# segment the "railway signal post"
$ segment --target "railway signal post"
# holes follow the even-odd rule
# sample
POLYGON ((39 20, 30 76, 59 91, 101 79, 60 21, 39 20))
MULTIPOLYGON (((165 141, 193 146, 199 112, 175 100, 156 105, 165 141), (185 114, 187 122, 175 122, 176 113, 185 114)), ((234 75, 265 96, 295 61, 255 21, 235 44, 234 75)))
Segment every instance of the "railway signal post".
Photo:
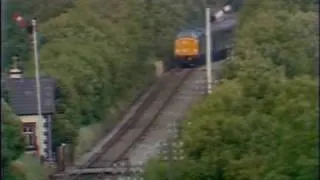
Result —
POLYGON ((212 53, 214 52, 211 47, 212 45, 212 26, 211 24, 217 20, 218 20, 226 13, 231 11, 232 10, 231 5, 227 4, 222 8, 222 9, 218 11, 212 16, 211 13, 211 8, 206 8, 205 12, 206 16, 205 25, 206 23, 206 63, 207 81, 207 93, 210 94, 212 93, 212 63, 211 65, 213 55, 212 53))
MULTIPOLYGON (((38 136, 43 136, 40 131, 40 127, 43 127, 44 121, 43 116, 42 118, 41 99, 40 85, 39 64, 38 44, 37 31, 37 23, 36 19, 32 19, 31 24, 26 22, 26 21, 23 16, 22 16, 17 12, 15 13, 14 13, 12 18, 19 27, 26 30, 29 36, 32 40, 32 43, 30 43, 34 46, 32 47, 34 56, 35 70, 36 89, 37 97, 37 102, 38 118, 36 131, 38 136)), ((44 155, 45 154, 44 149, 41 145, 43 143, 38 140, 37 141, 37 145, 38 147, 37 152, 39 156, 40 157, 44 155)), ((52 160, 52 151, 50 147, 49 151, 49 155, 48 159, 52 160)))
POLYGON ((212 72, 211 67, 212 69, 211 60, 212 62, 211 56, 212 58, 211 51, 212 40, 211 37, 211 10, 210 8, 206 8, 206 63, 207 81, 207 93, 210 94, 212 93, 212 72))
MULTIPOLYGON (((36 87, 37 98, 38 112, 38 121, 37 125, 42 125, 43 123, 41 103, 41 99, 40 84, 39 65, 38 47, 37 36, 37 23, 36 19, 32 19, 31 23, 32 27, 33 45, 34 57, 35 69, 36 87)), ((40 142, 38 142, 39 146, 39 154, 40 156, 44 153, 42 148, 41 150, 41 147, 40 142)), ((37 128, 39 132, 39 130, 41 128, 37 128)), ((40 135, 40 132, 39 133, 40 135)))

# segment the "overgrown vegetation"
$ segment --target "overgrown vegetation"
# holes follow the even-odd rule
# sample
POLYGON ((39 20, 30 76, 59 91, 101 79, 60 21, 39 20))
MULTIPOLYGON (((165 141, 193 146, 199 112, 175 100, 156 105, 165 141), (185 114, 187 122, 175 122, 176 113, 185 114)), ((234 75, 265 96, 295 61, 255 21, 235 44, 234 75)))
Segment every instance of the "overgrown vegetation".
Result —
MULTIPOLYGON (((78 144, 77 139, 81 127, 104 122, 110 122, 115 113, 123 104, 128 102, 138 90, 145 86, 147 82, 153 78, 153 61, 158 60, 168 61, 171 55, 173 39, 177 30, 188 25, 197 25, 203 14, 201 10, 204 6, 205 1, 191 0, 183 0, 139 1, 131 0, 123 1, 111 0, 107 1, 99 0, 74 0, 66 1, 56 0, 52 1, 46 0, 34 0, 30 1, 14 0, 8 0, 6 22, 7 45, 5 49, 6 69, 11 63, 9 58, 16 54, 21 57, 23 68, 28 76, 33 76, 33 63, 30 51, 30 46, 26 32, 18 27, 11 19, 14 12, 20 12, 27 21, 36 16, 40 23, 38 30, 45 38, 47 43, 40 46, 40 56, 41 74, 51 76, 57 80, 59 89, 57 93, 57 113, 53 123, 54 148, 62 143, 78 144)), ((109 126, 110 123, 101 123, 101 125, 109 126)))
POLYGON ((119 101, 126 99, 131 96, 132 89, 139 88, 152 77, 153 69, 152 62, 156 59, 164 59, 171 50, 171 40, 179 26, 184 23, 186 13, 184 9, 188 6, 181 1, 170 3, 164 1, 158 2, 130 1, 123 2, 117 1, 107 1, 97 0, 93 1, 79 0, 74 2, 75 7, 65 13, 42 24, 40 31, 47 36, 48 43, 41 48, 41 63, 42 71, 57 79, 60 90, 59 95, 57 114, 54 126, 54 144, 57 145, 62 142, 69 143, 75 143, 78 128, 83 125, 87 125, 107 119, 111 113, 105 110, 117 107, 119 101))
POLYGON ((24 154, 25 147, 23 134, 22 133, 22 124, 18 117, 14 114, 12 110, 6 102, 2 98, 2 105, 1 109, 2 117, 2 126, 1 130, 2 136, 2 148, 1 146, 2 154, 3 178, 6 180, 46 180, 48 173, 52 172, 48 166, 44 166, 40 163, 40 159, 34 158, 34 156, 30 154, 24 154))
MULTIPOLYGON (((316 179, 318 167, 316 121, 318 111, 317 96, 317 73, 315 69, 318 59, 318 41, 316 4, 312 1, 247 0, 240 14, 240 21, 237 31, 236 46, 233 56, 229 58, 224 73, 225 78, 222 82, 206 100, 193 109, 186 121, 183 132, 183 140, 185 144, 186 160, 174 165, 178 168, 172 171, 174 179, 195 180, 208 179, 231 180, 259 179, 264 180, 285 180, 289 179, 304 180, 316 179)), ((154 163, 145 176, 154 180, 166 179, 167 168, 161 163, 154 163)))
POLYGON ((22 127, 20 122, 18 118, 15 116, 10 108, 7 103, 6 104, 2 98, 1 106, 2 120, 2 126, 1 131, 2 137, 2 148, 1 146, 2 154, 2 162, 4 179, 9 180, 21 180, 24 178, 18 173, 14 173, 12 165, 12 162, 19 158, 20 156, 24 151, 24 142, 23 137, 21 131, 22 127))
POLYGON ((15 173, 18 172, 24 176, 24 180, 48 180, 48 174, 52 173, 53 169, 48 166, 41 164, 40 160, 33 155, 31 154, 27 154, 27 153, 23 155, 12 164, 15 170, 15 173))
POLYGON ((5 70, 10 67, 11 63, 10 58, 15 55, 19 55, 21 59, 22 66, 25 67, 26 62, 28 61, 31 54, 31 50, 28 37, 26 31, 17 26, 12 19, 14 13, 19 13, 26 19, 24 20, 29 20, 34 17, 38 17, 41 23, 49 20, 68 10, 69 8, 73 7, 73 0, 67 0, 69 1, 61 0, 34 0, 30 1, 16 0, 5 0, 3 6, 5 13, 4 19, 6 28, 3 27, 4 35, 2 41, 7 43, 3 43, 5 48, 3 52, 5 56, 4 61, 4 68, 5 70))

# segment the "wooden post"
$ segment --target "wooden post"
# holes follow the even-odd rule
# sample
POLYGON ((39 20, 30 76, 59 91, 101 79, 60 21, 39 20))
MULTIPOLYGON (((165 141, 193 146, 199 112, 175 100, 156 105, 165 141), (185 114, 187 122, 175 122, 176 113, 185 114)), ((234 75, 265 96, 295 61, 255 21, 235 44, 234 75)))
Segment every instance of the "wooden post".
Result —
POLYGON ((70 161, 70 157, 69 154, 70 150, 68 149, 70 149, 69 144, 65 144, 64 153, 64 158, 65 168, 69 166, 70 161))
POLYGON ((69 153, 70 164, 71 166, 74 162, 74 146, 75 145, 69 144, 69 151, 70 155, 69 153))
POLYGON ((58 147, 57 156, 58 154, 57 161, 58 161, 57 163, 57 167, 58 171, 64 171, 65 169, 65 144, 62 144, 62 145, 58 147))
POLYGON ((64 158, 65 164, 66 168, 67 167, 72 165, 73 163, 73 146, 70 144, 66 144, 65 146, 65 150, 63 151, 65 151, 64 155, 65 159, 64 158))
POLYGON ((43 165, 45 162, 45 157, 42 155, 40 155, 40 163, 43 165))

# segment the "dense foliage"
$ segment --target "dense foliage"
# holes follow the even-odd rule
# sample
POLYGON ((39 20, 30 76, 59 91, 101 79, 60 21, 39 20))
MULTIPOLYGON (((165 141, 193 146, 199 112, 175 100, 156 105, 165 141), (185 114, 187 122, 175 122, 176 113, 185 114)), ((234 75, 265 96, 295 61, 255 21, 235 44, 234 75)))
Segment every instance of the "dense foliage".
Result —
POLYGON ((19 12, 28 20, 36 16, 40 23, 39 32, 46 39, 46 43, 40 46, 40 56, 41 74, 49 75, 57 80, 59 89, 57 103, 57 112, 53 126, 54 147, 62 142, 75 144, 79 127, 108 119, 110 110, 117 107, 120 101, 124 101, 132 95, 132 90, 139 88, 152 78, 153 68, 152 64, 154 60, 169 60, 172 49, 173 38, 178 30, 186 25, 197 24, 203 15, 201 11, 207 1, 189 0, 180 0, 142 1, 128 0, 124 2, 115 0, 104 1, 100 0, 72 0, 68 1, 56 0, 52 1, 42 0, 23 1, 19 0, 8 0, 7 9, 7 32, 6 63, 10 64, 9 58, 16 54, 20 56, 27 75, 32 76, 34 67, 30 50, 30 46, 26 32, 15 25, 11 18, 14 12, 19 12))
MULTIPOLYGON (((186 160, 176 164, 178 170, 172 171, 174 179, 199 180, 203 179, 236 180, 260 179, 267 180, 287 180, 291 179, 302 180, 316 179, 318 166, 317 145, 317 125, 316 121, 318 112, 317 95, 317 79, 315 67, 318 60, 317 46, 318 40, 315 6, 314 1, 309 1, 247 0, 241 12, 234 53, 228 60, 224 73, 225 78, 222 82, 207 99, 192 110, 188 117, 184 126, 183 137, 185 144, 186 160)), ((152 168, 146 175, 155 179, 166 179, 166 169, 161 162, 158 168, 152 168)))
POLYGON ((75 7, 70 9, 65 13, 42 24, 40 29, 46 36, 48 42, 41 48, 41 66, 44 72, 57 79, 60 90, 59 95, 57 117, 54 126, 55 145, 61 142, 74 143, 77 127, 99 121, 108 117, 107 109, 117 106, 117 102, 130 96, 131 90, 139 87, 152 77, 153 68, 152 61, 156 58, 166 58, 171 49, 170 44, 175 32, 185 19, 185 5, 180 1, 169 3, 165 1, 128 1, 124 2, 95 0, 95 1, 79 0, 74 2, 75 7))
POLYGON ((24 68, 26 62, 27 62, 31 53, 29 40, 26 31, 22 29, 16 25, 12 18, 14 13, 18 13, 22 15, 26 19, 24 20, 29 20, 34 17, 39 17, 41 14, 41 18, 37 18, 41 21, 39 22, 44 22, 64 12, 69 8, 73 6, 73 1, 57 0, 52 1, 46 0, 34 0, 30 1, 14 0, 3 0, 2 3, 4 12, 2 12, 4 16, 1 18, 4 20, 2 30, 4 35, 2 39, 4 47, 4 51, 1 53, 4 53, 4 69, 10 68, 11 62, 11 57, 15 55, 19 55, 22 62, 21 64, 24 68))
POLYGON ((2 113, 2 126, 1 131, 2 137, 2 148, 1 146, 2 154, 2 162, 4 179, 9 180, 13 180, 20 179, 13 174, 12 175, 11 167, 11 163, 19 157, 24 151, 24 144, 23 137, 21 133, 22 126, 19 120, 13 113, 7 103, 2 99, 1 105, 2 105, 1 109, 2 113))

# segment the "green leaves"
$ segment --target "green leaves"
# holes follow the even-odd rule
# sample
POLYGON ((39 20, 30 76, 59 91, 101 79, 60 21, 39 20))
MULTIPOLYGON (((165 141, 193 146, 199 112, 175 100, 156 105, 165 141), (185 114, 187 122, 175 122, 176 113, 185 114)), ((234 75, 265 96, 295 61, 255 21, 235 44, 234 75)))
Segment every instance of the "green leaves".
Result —
POLYGON ((242 56, 248 49, 257 51, 265 58, 272 60, 273 63, 278 66, 283 66, 288 77, 304 74, 314 75, 314 62, 317 57, 316 48, 317 41, 316 40, 318 36, 316 31, 317 27, 315 22, 316 18, 316 12, 308 12, 294 11, 290 13, 289 9, 285 8, 279 9, 277 7, 282 5, 282 3, 273 1, 263 1, 256 5, 255 7, 253 2, 248 4, 244 9, 240 23, 240 28, 237 32, 237 43, 236 54, 242 56), (251 19, 246 20, 246 16, 251 19), (255 12, 254 16, 250 15, 255 12), (241 25, 242 22, 246 24, 241 25), (266 11, 262 11, 263 8, 266 11))
POLYGON ((1 150, 2 150, 2 164, 5 171, 4 174, 4 178, 7 179, 15 179, 14 175, 10 173, 10 166, 13 161, 20 157, 20 156, 24 151, 24 141, 23 136, 21 132, 22 127, 19 118, 14 115, 11 109, 6 102, 2 99, 2 111, 4 115, 2 121, 2 142, 3 142, 1 150))
POLYGON ((184 2, 178 1, 173 3, 153 1, 149 2, 131 0, 125 2, 96 0, 92 1, 80 0, 75 2, 75 7, 55 18, 41 24, 40 31, 45 34, 48 41, 41 50, 40 54, 42 71, 58 80, 58 85, 62 90, 59 99, 58 114, 64 117, 56 121, 57 141, 68 140, 63 137, 69 135, 67 130, 58 130, 61 123, 66 121, 75 128, 103 120, 108 120, 107 109, 116 107, 118 102, 125 100, 136 87, 149 79, 153 70, 151 66, 151 57, 164 58, 171 52, 173 38, 177 30, 184 22, 186 13, 184 9, 188 9, 184 2))
POLYGON ((313 66, 318 55, 315 51, 317 35, 315 30, 314 15, 312 8, 297 1, 281 1, 271 0, 255 1, 247 0, 241 13, 240 24, 237 31, 236 46, 233 56, 229 58, 223 74, 225 78, 219 86, 214 89, 213 93, 191 111, 184 125, 183 136, 187 158, 192 164, 185 162, 180 166, 183 172, 187 170, 197 175, 189 179, 249 180, 284 180, 295 179, 304 180, 315 179, 317 164, 316 139, 316 114, 318 113, 316 93, 317 89, 313 66))
POLYGON ((262 99, 249 100, 253 97, 245 94, 240 84, 234 84, 231 82, 226 82, 221 86, 216 88, 212 95, 201 105, 195 109, 187 120, 191 125, 185 125, 184 139, 186 143, 186 150, 190 158, 197 160, 201 166, 210 167, 212 171, 218 170, 215 165, 220 164, 224 172, 225 179, 264 179, 276 172, 277 179, 281 177, 286 178, 298 178, 308 179, 309 175, 304 174, 303 171, 313 172, 316 164, 312 164, 312 159, 316 159, 314 145, 316 143, 315 124, 316 104, 309 95, 313 94, 315 100, 315 93, 316 85, 313 80, 304 78, 304 82, 312 86, 301 85, 299 86, 295 83, 302 83, 300 78, 292 80, 286 80, 279 82, 279 87, 283 91, 267 91, 262 99), (307 158, 309 163, 302 165, 300 158, 307 158), (300 169, 303 169, 301 176, 294 173, 300 173, 300 169), (299 94, 291 94, 290 89, 297 93, 299 94), (278 112, 283 110, 283 114, 278 112), (303 89, 296 90, 300 87, 303 89), (235 106, 239 108, 231 108, 235 106))
MULTIPOLYGON (((41 22, 43 22, 58 15, 63 12, 68 8, 72 7, 72 1, 54 0, 56 1, 31 0, 33 1, 15 0, 11 0, 7 2, 6 9, 5 24, 6 22, 5 29, 3 40, 5 45, 5 55, 4 68, 6 69, 10 68, 11 63, 11 57, 15 55, 19 55, 22 61, 22 66, 27 68, 27 64, 30 57, 31 47, 28 36, 25 30, 16 25, 12 19, 13 13, 17 12, 21 13, 28 22, 32 18, 36 17, 41 22)), ((40 37, 40 45, 44 43, 40 37)))

